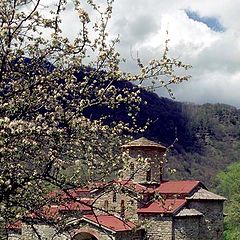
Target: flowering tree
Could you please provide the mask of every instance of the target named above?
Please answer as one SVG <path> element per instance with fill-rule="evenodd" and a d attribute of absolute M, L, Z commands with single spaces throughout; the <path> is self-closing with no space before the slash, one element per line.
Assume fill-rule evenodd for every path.
<path fill-rule="evenodd" d="M 135 117 L 139 108 L 141 85 L 147 80 L 152 79 L 157 86 L 168 88 L 169 84 L 178 84 L 189 77 L 175 75 L 174 68 L 186 68 L 190 67 L 175 59 L 168 58 L 166 48 L 161 59 L 155 59 L 144 65 L 139 58 L 136 63 L 139 68 L 139 74 L 124 73 L 120 69 L 121 56 L 114 48 L 119 40 L 108 37 L 107 24 L 111 17 L 113 0 L 107 0 L 99 6 L 93 0 L 86 0 L 83 4 L 76 0 L 56 0 L 50 7 L 45 0 L 0 0 L 0 7 L 0 119 L 1 129 L 0 192 L 0 216 L 7 222 L 17 217 L 27 210 L 36 209 L 46 203 L 45 195 L 49 188 L 56 187 L 62 189 L 85 184 L 93 179 L 99 178 L 102 180 L 117 168 L 117 163 L 121 160 L 116 147 L 122 144 L 124 134 L 139 130 L 145 130 L 137 128 Z M 74 39 L 66 37 L 62 29 L 62 17 L 70 5 L 73 9 L 73 14 L 78 15 L 79 27 Z M 99 116 L 95 118 L 87 114 L 88 110 L 102 108 L 111 110 L 122 106 L 125 110 L 128 121 L 124 122 L 112 122 L 108 120 L 108 116 Z M 138 87 L 127 84 L 128 81 L 137 83 Z"/>

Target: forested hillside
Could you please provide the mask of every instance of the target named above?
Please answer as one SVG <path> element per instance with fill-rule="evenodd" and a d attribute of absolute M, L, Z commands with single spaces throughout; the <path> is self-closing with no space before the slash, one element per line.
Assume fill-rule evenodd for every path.
<path fill-rule="evenodd" d="M 213 187 L 215 174 L 220 170 L 224 170 L 230 163 L 239 161 L 240 151 L 240 111 L 234 107 L 222 104 L 210 104 L 198 105 L 186 103 L 175 102 L 165 98 L 160 98 L 154 94 L 145 92 L 142 98 L 147 100 L 148 104 L 142 108 L 140 115 L 140 119 L 150 117 L 153 121 L 151 125 L 146 133 L 144 133 L 146 137 L 157 140 L 169 145 L 177 138 L 178 140 L 170 154 L 169 161 L 169 166 L 178 170 L 172 177 L 177 178 L 192 178 L 201 180 L 209 187 Z"/>
<path fill-rule="evenodd" d="M 225 169 L 230 164 L 239 160 L 240 152 L 240 110 L 234 107 L 222 104 L 210 104 L 198 105 L 190 103 L 182 103 L 165 98 L 161 98 L 152 92 L 142 91 L 141 95 L 142 99 L 141 109 L 138 115 L 138 124 L 144 124 L 149 118 L 152 121 L 147 131 L 143 133 L 133 136 L 138 137 L 144 136 L 150 139 L 161 142 L 167 146 L 171 145 L 177 137 L 178 139 L 170 153 L 168 166 L 172 168 L 176 168 L 177 172 L 170 177 L 173 178 L 179 178 L 198 179 L 204 182 L 207 187 L 215 187 L 214 179 L 217 172 Z M 118 109 L 106 112 L 115 119 L 127 121 L 126 116 L 123 114 L 124 110 L 121 106 Z M 88 113 L 92 117 L 99 115 L 107 109 L 94 109 L 90 109 Z"/>

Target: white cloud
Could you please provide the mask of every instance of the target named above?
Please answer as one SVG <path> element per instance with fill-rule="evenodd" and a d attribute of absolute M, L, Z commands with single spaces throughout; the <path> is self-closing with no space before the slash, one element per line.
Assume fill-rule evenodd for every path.
<path fill-rule="evenodd" d="M 210 102 L 223 102 L 240 107 L 240 98 L 238 92 L 240 88 L 240 31 L 239 18 L 240 1 L 236 0 L 180 0 L 119 0 L 115 0 L 113 14 L 113 18 L 110 23 L 109 28 L 112 35 L 120 35 L 121 42 L 118 49 L 127 60 L 126 70 L 135 70 L 135 64 L 131 55 L 136 56 L 137 51 L 141 58 L 145 60 L 158 57 L 162 52 L 166 38 L 166 28 L 169 32 L 170 44 L 170 52 L 171 56 L 178 57 L 194 66 L 191 70 L 192 79 L 187 83 L 174 87 L 175 94 L 178 100 L 185 101 L 191 101 L 199 103 Z M 211 29 L 204 23 L 190 19 L 186 14 L 185 10 L 195 11 L 200 17 L 216 17 L 226 30 L 225 32 L 216 32 Z M 78 28 L 76 17 L 67 12 L 65 12 L 63 26 L 68 37 L 75 35 Z M 91 17 L 94 18 L 91 11 Z"/>
<path fill-rule="evenodd" d="M 193 20 L 188 18 L 184 10 L 178 10 L 172 14 L 162 14 L 161 19 L 161 25 L 158 31 L 150 38 L 143 44 L 151 48 L 155 48 L 159 46 L 159 44 L 164 42 L 166 35 L 167 30 L 168 32 L 168 36 L 170 40 L 169 46 L 177 51 L 181 49 L 182 54 L 184 55 L 188 54 L 193 55 L 197 55 L 206 48 L 211 46 L 219 38 L 219 34 L 212 31 L 205 24 Z"/>
<path fill-rule="evenodd" d="M 111 28 L 114 33 L 119 32 L 123 43 L 119 47 L 124 57 L 129 58 L 129 64 L 126 69 L 133 69 L 134 65 L 130 55 L 130 48 L 135 54 L 137 50 L 139 54 L 143 59 L 159 56 L 163 47 L 166 36 L 166 28 L 169 32 L 170 44 L 170 52 L 172 56 L 179 57 L 188 63 L 192 64 L 193 68 L 190 72 L 193 78 L 187 83 L 174 87 L 175 93 L 177 100 L 197 102 L 197 103 L 212 102 L 223 102 L 240 107 L 240 97 L 238 93 L 240 89 L 240 32 L 239 17 L 240 1 L 234 0 L 200 0 L 173 0 L 169 1 L 165 0 L 150 0 L 146 1 L 140 0 L 116 0 L 115 5 L 115 11 L 113 21 Z M 213 17 L 218 19 L 221 24 L 225 27 L 226 32 L 216 32 L 211 29 L 205 24 L 188 18 L 185 12 L 186 9 L 197 12 L 200 17 Z"/>

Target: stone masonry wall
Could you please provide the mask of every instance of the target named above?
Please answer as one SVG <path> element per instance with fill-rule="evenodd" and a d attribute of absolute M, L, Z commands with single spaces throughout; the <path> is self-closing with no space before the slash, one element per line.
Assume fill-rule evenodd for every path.
<path fill-rule="evenodd" d="M 144 163 L 139 163 L 137 159 L 140 157 L 148 159 L 148 162 L 150 166 L 151 172 L 151 179 L 150 181 L 156 182 L 160 182 L 162 168 L 161 170 L 163 158 L 163 152 L 159 150 L 157 150 L 141 147 L 143 148 L 126 149 L 127 156 L 128 154 L 130 158 L 129 163 L 129 167 L 132 162 L 134 165 L 134 170 L 135 174 L 133 175 L 131 172 L 131 168 L 128 169 L 123 177 L 124 179 L 128 179 L 130 178 L 137 182 L 146 182 L 147 178 L 147 169 Z M 140 169 L 139 166 L 143 166 Z"/>
<path fill-rule="evenodd" d="M 41 236 L 41 240 L 73 240 L 71 239 L 77 240 L 81 233 L 88 233 L 92 234 L 98 238 L 98 240 L 115 240 L 115 236 L 110 232 L 104 229 L 85 222 L 80 222 L 73 226 L 75 227 L 71 229 L 70 228 L 68 232 L 64 232 L 60 234 L 56 235 L 56 229 L 53 227 L 47 225 L 41 224 L 35 224 L 34 226 L 37 231 L 40 235 Z M 13 238 L 15 237 L 10 238 L 10 240 L 39 240 L 36 233 L 34 233 L 33 228 L 30 226 L 25 224 L 23 227 L 22 236 L 18 238 Z"/>
<path fill-rule="evenodd" d="M 21 233 L 10 232 L 9 234 L 8 232 L 8 240 L 20 240 L 21 234 Z"/>
<path fill-rule="evenodd" d="M 142 240 L 143 238 L 140 232 L 131 231 L 127 232 L 121 232 L 113 233 L 100 227 L 95 226 L 86 222 L 82 222 L 75 225 L 74 224 L 74 228 L 70 229 L 69 230 L 68 232 L 64 232 L 60 235 L 55 235 L 56 233 L 55 228 L 42 224 L 38 224 L 34 225 L 34 226 L 40 235 L 41 236 L 41 240 L 75 240 L 82 239 L 81 237 L 81 233 L 88 233 L 94 236 L 99 240 Z M 11 240 L 40 240 L 29 225 L 24 225 L 22 235 L 20 235 L 12 233 L 10 234 L 8 239 Z"/>
<path fill-rule="evenodd" d="M 198 216 L 194 217 L 190 216 L 192 217 L 187 217 L 175 218 L 174 221 L 174 235 L 173 239 L 176 240 L 199 240 L 200 229 L 200 225 L 201 217 Z"/>
<path fill-rule="evenodd" d="M 33 226 L 25 224 L 23 224 L 22 229 L 22 235 L 20 239 L 21 240 L 39 240 L 38 235 L 36 234 L 38 233 L 41 237 L 41 240 L 69 240 L 70 238 L 69 234 L 67 233 L 59 234 L 55 234 L 57 233 L 57 229 L 53 226 L 51 226 L 44 224 L 34 224 Z M 34 230 L 35 229 L 37 232 L 37 233 Z M 35 228 L 33 230 L 33 227 Z"/>
<path fill-rule="evenodd" d="M 199 240 L 222 240 L 223 238 L 223 201 L 209 201 L 205 200 L 199 201 L 194 200 L 196 201 L 191 200 L 189 204 L 190 208 L 193 208 L 199 211 L 204 214 L 204 215 L 201 222 L 201 227 L 200 236 Z"/>
<path fill-rule="evenodd" d="M 140 235 L 142 234 L 140 232 L 136 232 L 135 231 L 131 232 L 118 232 L 116 235 L 116 236 L 115 240 L 142 240 L 144 239 L 144 235 Z"/>
<path fill-rule="evenodd" d="M 144 224 L 144 226 L 147 232 L 147 236 L 149 240 L 172 240 L 173 238 L 173 233 L 172 235 L 173 229 L 172 231 L 173 227 L 172 217 L 164 217 L 160 215 L 153 215 L 147 214 L 143 214 L 139 216 L 139 220 L 142 220 Z"/>
<path fill-rule="evenodd" d="M 121 201 L 124 201 L 125 211 L 125 218 L 133 221 L 138 219 L 136 212 L 137 210 L 137 204 L 138 204 L 137 200 L 133 197 L 128 195 L 128 193 L 122 193 L 121 190 L 116 192 L 115 194 L 116 198 L 114 199 L 117 201 L 113 201 L 114 190 L 111 191 L 107 191 L 99 196 L 96 196 L 97 200 L 94 204 L 95 209 L 94 210 L 96 213 L 107 214 L 106 212 L 96 209 L 101 209 L 106 210 L 111 214 L 117 215 L 121 216 Z M 106 205 L 106 201 L 108 204 L 108 209 L 105 209 Z"/>

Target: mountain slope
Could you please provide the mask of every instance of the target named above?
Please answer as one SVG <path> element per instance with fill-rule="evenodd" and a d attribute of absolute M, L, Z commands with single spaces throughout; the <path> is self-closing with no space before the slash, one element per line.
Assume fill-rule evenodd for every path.
<path fill-rule="evenodd" d="M 140 123 L 142 119 L 150 118 L 154 121 L 149 128 L 144 134 L 146 137 L 160 141 L 168 145 L 172 143 L 176 137 L 178 140 L 170 154 L 168 166 L 172 168 L 176 168 L 177 172 L 171 177 L 176 178 L 193 178 L 201 180 L 208 186 L 213 187 L 214 183 L 212 180 L 217 172 L 226 168 L 226 166 L 233 162 L 239 161 L 240 151 L 240 111 L 234 107 L 222 104 L 210 104 L 198 105 L 186 103 L 175 102 L 165 98 L 159 98 L 156 94 L 145 92 L 142 95 L 143 100 L 148 102 L 147 106 L 143 106 L 139 115 Z"/>
<path fill-rule="evenodd" d="M 180 178 L 197 179 L 203 181 L 209 187 L 214 187 L 214 178 L 217 172 L 223 170 L 231 163 L 239 160 L 240 152 L 240 111 L 234 107 L 222 104 L 209 104 L 199 105 L 188 103 L 183 103 L 160 97 L 154 93 L 143 90 L 141 90 L 142 103 L 137 117 L 138 125 L 143 125 L 149 118 L 152 122 L 146 132 L 133 136 L 136 138 L 144 136 L 152 140 L 161 142 L 168 146 L 172 144 L 176 138 L 178 139 L 170 153 L 167 167 L 176 168 L 177 172 L 167 177 L 182 179 Z M 119 120 L 129 122 L 125 107 L 120 105 L 118 109 L 110 110 L 106 108 L 99 107 L 87 110 L 86 115 L 92 118 L 97 118 L 102 115 L 110 115 L 110 121 Z M 118 88 L 137 88 L 128 82 L 118 82 Z"/>

